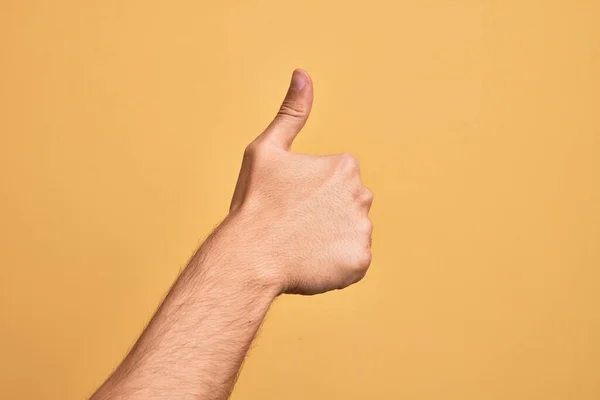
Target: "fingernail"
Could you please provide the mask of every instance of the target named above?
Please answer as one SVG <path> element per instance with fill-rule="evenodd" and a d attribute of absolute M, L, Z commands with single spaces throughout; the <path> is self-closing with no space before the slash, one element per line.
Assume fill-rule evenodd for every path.
<path fill-rule="evenodd" d="M 305 85 L 307 80 L 306 74 L 300 70 L 295 70 L 293 73 L 290 88 L 293 89 L 298 90 L 302 89 Z"/>

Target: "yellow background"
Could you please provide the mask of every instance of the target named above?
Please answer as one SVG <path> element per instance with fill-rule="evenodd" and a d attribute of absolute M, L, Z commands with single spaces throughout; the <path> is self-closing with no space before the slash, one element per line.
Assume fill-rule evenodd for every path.
<path fill-rule="evenodd" d="M 265 1 L 3 1 L 0 5 L 0 397 L 6 399 L 82 399 L 97 387 L 129 348 L 193 250 L 226 213 L 244 146 L 268 124 L 282 99 L 293 68 L 302 66 L 312 74 L 316 96 L 311 120 L 297 140 L 294 150 L 321 154 L 348 151 L 360 158 L 365 183 L 374 191 L 374 260 L 368 278 L 350 289 L 312 298 L 287 297 L 277 300 L 240 377 L 233 399 L 600 399 L 600 4 L 596 1 Z"/>

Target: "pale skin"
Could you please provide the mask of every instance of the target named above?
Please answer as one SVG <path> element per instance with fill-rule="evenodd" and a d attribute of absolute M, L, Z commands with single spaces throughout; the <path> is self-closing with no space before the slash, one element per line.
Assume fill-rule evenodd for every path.
<path fill-rule="evenodd" d="M 305 124 L 311 109 L 313 97 L 313 83 L 305 71 L 295 70 L 284 101 L 276 117 L 266 130 L 247 146 L 228 216 L 200 247 L 180 275 L 140 338 L 121 364 L 92 396 L 92 400 L 119 399 L 185 399 L 224 400 L 229 398 L 244 358 L 271 304 L 277 296 L 286 293 L 311 295 L 344 288 L 363 279 L 371 262 L 371 239 L 372 225 L 368 215 L 373 199 L 372 193 L 361 183 L 358 163 L 355 158 L 347 154 L 323 156 L 299 154 L 290 151 L 293 140 Z"/>

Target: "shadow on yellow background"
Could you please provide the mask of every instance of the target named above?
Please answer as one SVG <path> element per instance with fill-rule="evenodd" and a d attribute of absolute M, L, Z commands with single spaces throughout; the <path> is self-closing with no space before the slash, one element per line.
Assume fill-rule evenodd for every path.
<path fill-rule="evenodd" d="M 310 298 L 288 297 L 278 299 L 244 368 L 233 399 L 600 399 L 600 80 L 600 5 L 591 1 L 341 1 L 167 2 L 153 1 L 8 1 L 0 3 L 0 301 L 0 397 L 8 399 L 80 399 L 90 394 L 123 356 L 196 246 L 226 214 L 244 146 L 265 127 L 275 113 L 294 67 L 307 68 L 316 84 L 313 116 L 295 144 L 295 151 L 318 153 L 352 152 L 361 160 L 364 182 L 377 194 L 371 215 L 375 225 L 373 265 L 365 281 L 345 291 Z"/>

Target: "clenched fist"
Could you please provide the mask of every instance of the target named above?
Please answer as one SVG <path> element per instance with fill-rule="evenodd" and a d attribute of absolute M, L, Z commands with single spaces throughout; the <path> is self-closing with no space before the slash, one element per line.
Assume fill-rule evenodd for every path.
<path fill-rule="evenodd" d="M 309 75 L 301 70 L 295 70 L 288 92 L 276 117 L 263 133 L 247 146 L 231 205 L 230 216 L 239 222 L 236 226 L 237 237 L 243 236 L 255 239 L 245 242 L 244 253 L 261 260 L 259 267 L 261 276 L 276 285 L 279 293 L 315 294 L 346 287 L 360 280 L 365 274 L 371 262 L 371 239 L 372 225 L 368 215 L 374 195 L 361 183 L 357 159 L 348 154 L 322 156 L 297 154 L 290 151 L 293 140 L 303 127 L 310 113 L 313 96 L 313 87 Z"/>

